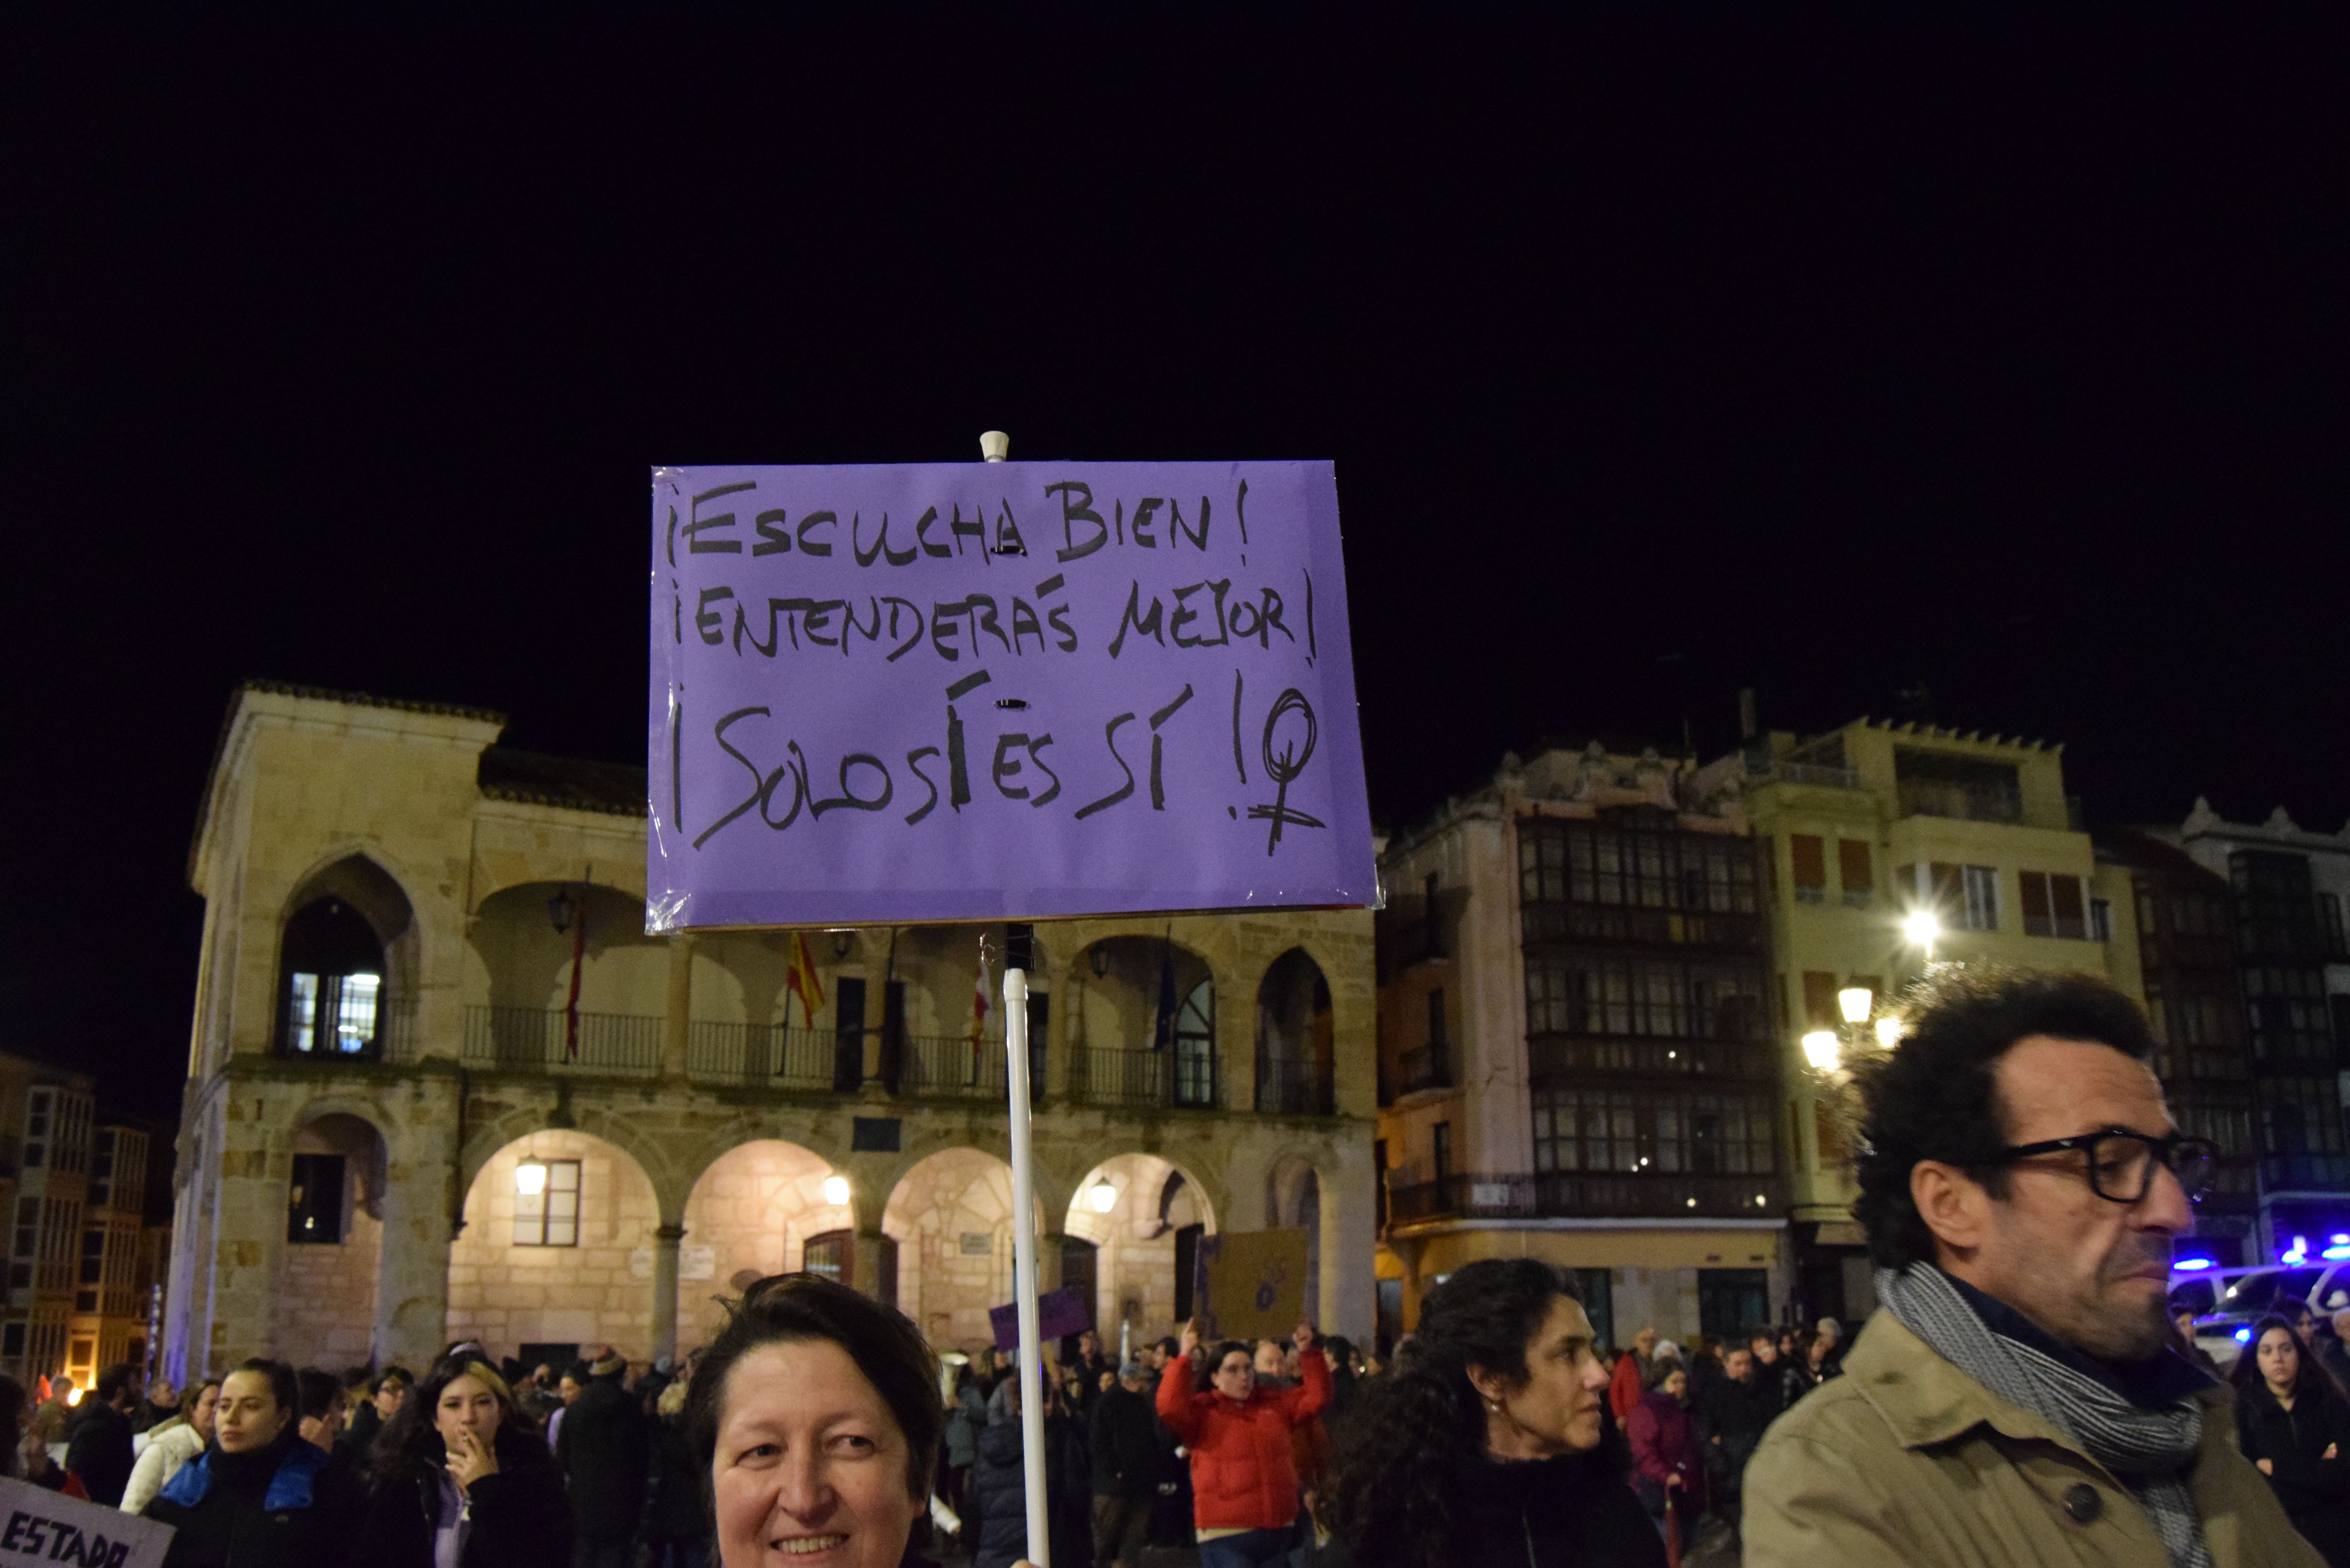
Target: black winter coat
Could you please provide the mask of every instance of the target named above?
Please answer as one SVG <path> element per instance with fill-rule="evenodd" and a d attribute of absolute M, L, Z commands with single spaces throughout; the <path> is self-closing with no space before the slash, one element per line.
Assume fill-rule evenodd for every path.
<path fill-rule="evenodd" d="M 180 1470 L 144 1511 L 144 1516 L 173 1527 L 177 1531 L 164 1559 L 165 1568 L 346 1568 L 366 1509 L 366 1495 L 359 1475 L 344 1458 L 325 1456 L 300 1438 L 292 1422 L 278 1439 L 265 1449 L 231 1456 L 213 1445 Z"/>
<path fill-rule="evenodd" d="M 703 1500 L 703 1477 L 681 1414 L 656 1417 L 649 1431 L 650 1483 L 646 1506 L 645 1539 L 653 1542 L 696 1542 L 708 1539 L 711 1522 Z"/>
<path fill-rule="evenodd" d="M 94 1399 L 88 1401 L 69 1429 L 66 1469 L 79 1479 L 91 1501 L 119 1508 L 134 1463 L 130 1417 Z"/>
<path fill-rule="evenodd" d="M 471 1525 L 463 1559 L 463 1568 L 567 1568 L 570 1559 L 570 1517 L 562 1480 L 546 1453 L 543 1439 L 512 1426 L 500 1428 L 494 1442 L 499 1470 L 474 1482 L 465 1501 Z M 354 1568 L 433 1568 L 433 1533 L 442 1501 L 442 1449 L 433 1434 L 431 1458 L 411 1458 L 395 1473 L 380 1477 L 353 1561 Z"/>
<path fill-rule="evenodd" d="M 2262 1384 L 2238 1389 L 2235 1409 L 2241 1451 L 2249 1461 L 2270 1460 L 2269 1483 L 2296 1531 L 2315 1546 L 2332 1568 L 2350 1568 L 2350 1408 L 2329 1393 L 2322 1395 L 2304 1378 L 2304 1391 L 2288 1413 Z M 2337 1456 L 2330 1460 L 2321 1457 L 2331 1445 Z"/>
<path fill-rule="evenodd" d="M 563 1418 L 557 1431 L 556 1458 L 569 1488 L 574 1537 L 578 1541 L 605 1542 L 632 1540 L 639 1529 L 648 1478 L 649 1439 L 646 1419 L 617 1377 L 593 1377 Z"/>
<path fill-rule="evenodd" d="M 1156 1497 L 1160 1466 L 1155 1405 L 1149 1397 L 1129 1391 L 1122 1384 L 1114 1386 L 1097 1399 L 1088 1418 L 1091 1491 L 1099 1495 L 1138 1499 Z"/>
<path fill-rule="evenodd" d="M 1459 1515 L 1468 1528 L 1439 1563 L 1391 1563 L 1388 1568 L 1664 1568 L 1663 1541 L 1627 1482 L 1621 1449 L 1612 1441 L 1596 1454 L 1562 1456 L 1545 1460 L 1504 1463 L 1480 1457 L 1466 1460 L 1458 1469 Z M 1314 1558 L 1315 1568 L 1355 1568 L 1367 1559 L 1336 1537 Z"/>
<path fill-rule="evenodd" d="M 1007 1568 L 1026 1554 L 1025 1500 L 1021 1428 L 1015 1420 L 992 1424 L 981 1433 L 977 1446 L 978 1456 L 966 1484 L 966 1532 L 977 1521 L 972 1539 L 976 1568 Z"/>

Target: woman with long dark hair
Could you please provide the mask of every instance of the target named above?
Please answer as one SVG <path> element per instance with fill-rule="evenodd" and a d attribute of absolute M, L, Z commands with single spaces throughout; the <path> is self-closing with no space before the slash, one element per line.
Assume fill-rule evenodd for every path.
<path fill-rule="evenodd" d="M 2335 1568 L 2350 1568 L 2350 1398 L 2306 1346 L 2291 1319 L 2272 1314 L 2258 1321 L 2231 1376 L 2237 1390 L 2236 1413 L 2241 1451 L 2262 1471 L 2294 1528 Z"/>
<path fill-rule="evenodd" d="M 376 1490 L 356 1560 L 366 1568 L 566 1568 L 570 1559 L 570 1514 L 562 1480 L 539 1438 L 527 1426 L 506 1383 L 488 1364 L 463 1351 L 436 1364 L 378 1435 L 370 1454 Z"/>
<path fill-rule="evenodd" d="M 1610 1374 L 1594 1353 L 1592 1327 L 1578 1299 L 1559 1271 L 1534 1260 L 1483 1260 L 1458 1270 L 1424 1297 L 1417 1327 L 1388 1374 L 1367 1383 L 1353 1416 L 1338 1434 L 1325 1480 L 1322 1514 L 1334 1537 L 1323 1563 L 1386 1568 L 1662 1568 L 1664 1545 L 1627 1482 L 1628 1456 L 1621 1435 L 1606 1424 L 1604 1404 Z"/>

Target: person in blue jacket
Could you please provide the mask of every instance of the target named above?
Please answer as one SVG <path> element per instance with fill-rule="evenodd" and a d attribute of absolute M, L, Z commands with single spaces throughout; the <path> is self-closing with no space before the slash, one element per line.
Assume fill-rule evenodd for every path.
<path fill-rule="evenodd" d="M 175 1529 L 164 1568 L 341 1568 L 348 1562 L 366 1501 L 353 1469 L 298 1434 L 296 1374 L 283 1363 L 257 1358 L 242 1364 L 224 1380 L 212 1444 L 182 1469 L 148 1505 L 143 1515 Z"/>

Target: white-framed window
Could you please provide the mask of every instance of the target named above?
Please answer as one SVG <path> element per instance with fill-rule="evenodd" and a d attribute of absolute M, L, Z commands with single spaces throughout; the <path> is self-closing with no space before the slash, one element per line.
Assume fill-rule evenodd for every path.
<path fill-rule="evenodd" d="M 532 1193 L 517 1191 L 513 1236 L 514 1245 L 570 1247 L 578 1245 L 581 1162 L 577 1159 L 546 1160 L 546 1181 L 542 1191 Z"/>
<path fill-rule="evenodd" d="M 1961 868 L 1963 906 L 1961 914 L 1963 928 L 1970 930 L 1992 931 L 1999 928 L 1998 875 L 1994 867 L 1969 865 Z"/>

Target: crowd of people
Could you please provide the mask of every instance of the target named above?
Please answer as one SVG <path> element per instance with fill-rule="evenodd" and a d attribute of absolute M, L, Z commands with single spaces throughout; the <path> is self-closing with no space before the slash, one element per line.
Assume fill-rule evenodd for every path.
<path fill-rule="evenodd" d="M 2174 1128 L 2147 1061 L 2155 1044 L 2136 1004 L 2096 980 L 1946 967 L 1913 994 L 1899 1044 L 1853 1067 L 1861 1116 L 1854 1214 L 1870 1240 L 1877 1308 L 1849 1345 L 1834 1321 L 1679 1346 L 1644 1328 L 1619 1357 L 1603 1347 L 1568 1275 L 1530 1258 L 1476 1261 L 1436 1282 L 1388 1366 L 1302 1323 L 1288 1340 L 1206 1342 L 1193 1327 L 1114 1365 L 1087 1334 L 1042 1366 L 1045 1514 L 1055 1568 L 1139 1568 L 1151 1542 L 1186 1546 L 1208 1568 L 1663 1568 L 1705 1520 L 1737 1536 L 1745 1568 L 1997 1568 L 2054 1563 L 2176 1568 L 2350 1568 L 2350 1330 L 2301 1310 L 2257 1322 L 2230 1377 L 2220 1378 L 2167 1310 L 2170 1251 L 2210 1172 L 2211 1149 Z M 396 1368 L 340 1378 L 255 1359 L 176 1396 L 113 1368 L 88 1394 L 29 1407 L 24 1388 L 0 1378 L 0 1418 L 16 1422 L 12 1474 L 173 1524 L 168 1568 L 911 1568 L 931 1552 L 1016 1568 L 1030 1555 L 1018 1376 L 991 1350 L 943 1375 L 940 1358 L 905 1315 L 836 1282 L 803 1272 L 752 1283 L 714 1341 L 684 1366 L 634 1368 L 608 1348 L 569 1368 L 497 1365 L 479 1344 L 454 1344 L 419 1378 Z"/>

